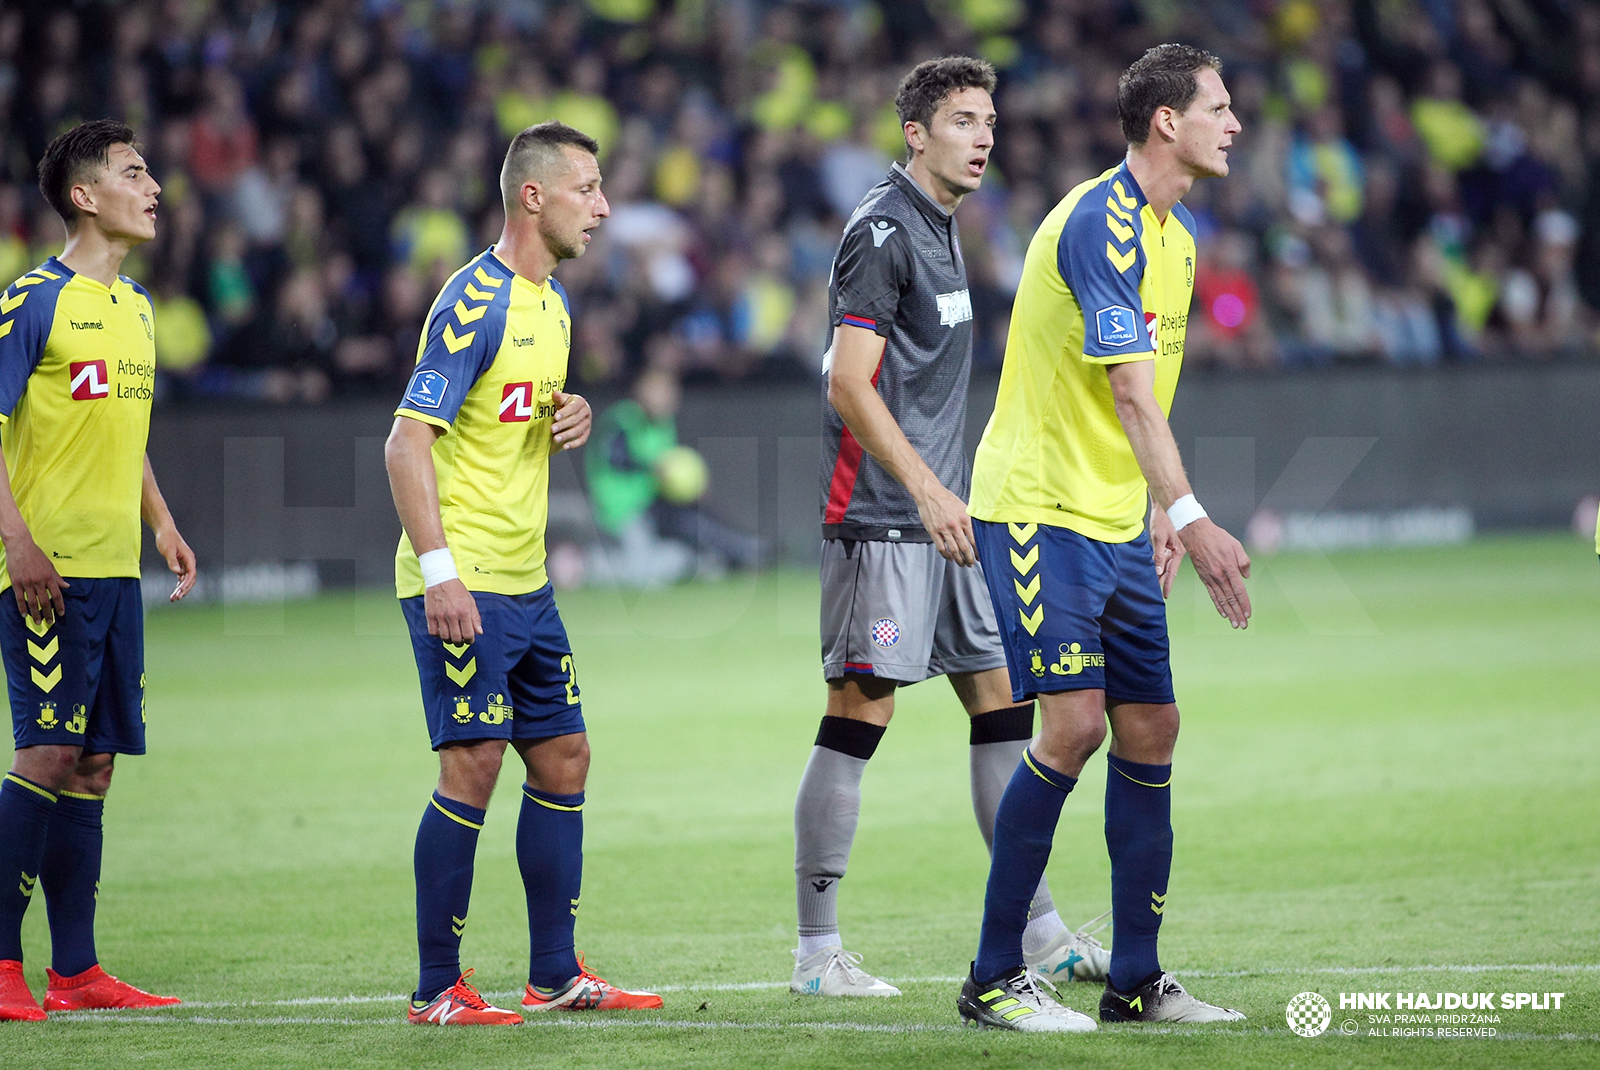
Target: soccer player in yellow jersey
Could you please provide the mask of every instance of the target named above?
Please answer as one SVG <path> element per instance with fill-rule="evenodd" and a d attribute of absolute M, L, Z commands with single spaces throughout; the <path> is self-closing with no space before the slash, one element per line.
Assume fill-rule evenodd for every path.
<path fill-rule="evenodd" d="M 1178 201 L 1198 178 L 1228 174 L 1227 149 L 1240 129 L 1214 55 L 1171 43 L 1148 50 L 1119 79 L 1118 112 L 1129 147 L 1124 162 L 1072 190 L 1042 223 L 1030 244 L 1016 300 L 995 411 L 976 454 L 970 508 L 977 545 L 1006 648 L 1015 701 L 1039 696 L 1042 730 L 1026 751 L 999 805 L 978 955 L 957 1004 L 962 1017 L 980 1024 L 1027 1031 L 1060 1030 L 1058 1006 L 1038 991 L 1024 967 L 1021 940 L 1030 898 L 1047 862 L 1059 813 L 1084 764 L 1111 731 L 1104 825 L 1111 860 L 1114 934 L 1109 981 L 1098 1010 L 1102 1021 L 1221 1021 L 1244 1017 L 1190 996 L 1159 964 L 1156 935 L 1169 898 L 1171 760 L 1180 722 L 1170 675 L 1164 597 L 1186 550 L 1222 616 L 1244 628 L 1252 611 L 1244 583 L 1250 563 L 1238 541 L 1208 519 L 1194 499 L 1167 421 L 1182 358 L 1194 273 L 1194 220 Z"/>
<path fill-rule="evenodd" d="M 431 308 L 419 346 L 418 361 L 385 448 L 391 488 L 404 531 L 396 557 L 397 589 L 412 638 L 432 745 L 440 757 L 440 778 L 419 827 L 414 854 L 420 974 L 408 1017 L 414 1024 L 515 1025 L 520 1015 L 486 1004 L 459 967 L 459 945 L 468 919 L 475 846 L 509 741 L 527 768 L 515 845 L 526 893 L 530 934 L 530 967 L 522 1004 L 530 1011 L 660 1007 L 659 995 L 623 991 L 591 973 L 573 950 L 582 868 L 582 812 L 589 755 L 572 652 L 545 575 L 545 538 L 550 450 L 578 448 L 588 439 L 592 416 L 584 398 L 564 392 L 572 327 L 568 296 L 551 274 L 560 261 L 583 255 L 593 229 L 608 215 L 593 139 L 563 124 L 548 121 L 520 132 L 510 144 L 500 176 L 506 219 L 499 241 L 451 277 Z"/>
<path fill-rule="evenodd" d="M 154 237 L 159 186 L 148 171 L 130 128 L 114 120 L 96 120 L 67 131 L 51 142 L 39 166 L 39 190 L 66 223 L 66 249 L 12 283 L 0 297 L 0 534 L 5 556 L 0 582 L 0 637 L 14 728 L 15 758 L 0 787 L 0 1020 L 42 1020 L 48 1011 L 171 1005 L 177 998 L 150 995 L 103 972 L 95 950 L 94 922 L 102 855 L 102 813 L 116 755 L 145 753 L 140 519 L 154 531 L 157 548 L 178 578 L 174 602 L 190 591 L 196 575 L 195 557 L 175 527 L 145 454 L 154 376 L 154 321 L 148 293 L 117 272 L 130 249 Z M 44 1007 L 34 1000 L 22 973 L 21 921 L 35 888 L 43 891 L 53 944 Z"/>

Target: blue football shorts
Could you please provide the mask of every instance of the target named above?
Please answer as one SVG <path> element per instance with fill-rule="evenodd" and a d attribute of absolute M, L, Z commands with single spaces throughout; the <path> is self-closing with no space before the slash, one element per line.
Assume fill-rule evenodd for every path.
<path fill-rule="evenodd" d="M 485 631 L 468 645 L 453 645 L 428 634 L 423 596 L 400 600 L 412 640 L 431 743 L 435 750 L 448 743 L 489 739 L 532 740 L 585 732 L 571 647 L 548 583 L 542 590 L 518 596 L 473 592 Z"/>
<path fill-rule="evenodd" d="M 1060 527 L 1038 524 L 1021 525 L 973 520 L 977 545 L 1005 649 L 1015 702 L 1024 702 L 1037 694 L 1090 689 L 1105 690 L 1108 703 L 1130 702 L 1161 704 L 1175 702 L 1170 669 L 1166 611 L 1147 533 L 1127 543 L 1104 543 Z"/>
<path fill-rule="evenodd" d="M 85 753 L 144 754 L 145 744 L 143 608 L 139 578 L 125 577 L 90 579 L 68 576 L 69 587 L 62 592 L 65 609 L 50 626 L 37 626 L 19 610 L 12 587 L 0 592 L 0 652 L 5 666 L 16 747 L 59 745 L 82 747 Z"/>

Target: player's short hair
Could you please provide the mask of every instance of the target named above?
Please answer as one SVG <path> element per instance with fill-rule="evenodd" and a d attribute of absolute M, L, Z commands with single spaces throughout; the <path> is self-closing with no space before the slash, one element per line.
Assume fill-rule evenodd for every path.
<path fill-rule="evenodd" d="M 996 85 L 996 71 L 989 62 L 968 56 L 950 55 L 920 63 L 903 78 L 896 91 L 895 107 L 902 126 L 908 122 L 916 122 L 926 128 L 941 105 L 951 94 L 967 88 L 980 88 L 992 94 Z"/>
<path fill-rule="evenodd" d="M 552 120 L 526 128 L 514 137 L 508 149 L 502 169 L 500 182 L 503 201 L 508 207 L 515 202 L 518 189 L 530 177 L 546 178 L 553 164 L 564 161 L 563 146 L 571 146 L 598 157 L 600 146 L 595 139 L 561 122 Z"/>
<path fill-rule="evenodd" d="M 75 225 L 79 214 L 70 197 L 71 186 L 92 178 L 95 171 L 109 165 L 109 149 L 115 144 L 126 144 L 138 150 L 133 128 L 119 120 L 107 118 L 87 121 L 59 135 L 50 142 L 38 166 L 38 186 L 45 199 L 70 227 Z"/>
<path fill-rule="evenodd" d="M 1180 113 L 1186 109 L 1198 93 L 1197 73 L 1206 67 L 1221 73 L 1222 60 L 1205 50 L 1182 44 L 1166 43 L 1150 48 L 1121 75 L 1118 82 L 1117 109 L 1122 132 L 1129 144 L 1142 145 L 1148 139 L 1150 121 L 1158 107 L 1169 107 Z"/>

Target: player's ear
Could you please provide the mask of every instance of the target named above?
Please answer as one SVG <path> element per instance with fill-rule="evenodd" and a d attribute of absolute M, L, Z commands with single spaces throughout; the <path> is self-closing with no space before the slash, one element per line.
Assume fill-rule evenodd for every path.
<path fill-rule="evenodd" d="M 68 193 L 71 204 L 83 215 L 98 215 L 98 210 L 90 183 L 75 183 L 69 187 Z"/>
<path fill-rule="evenodd" d="M 1160 106 L 1155 109 L 1151 120 L 1153 129 L 1166 141 L 1176 141 L 1176 122 L 1178 114 L 1174 109 L 1168 106 Z"/>
<path fill-rule="evenodd" d="M 542 211 L 543 203 L 543 190 L 540 183 L 532 179 L 523 183 L 521 189 L 523 209 L 531 214 L 538 214 Z"/>
<path fill-rule="evenodd" d="M 903 132 L 907 143 L 914 155 L 924 151 L 926 146 L 926 131 L 919 122 L 913 120 L 903 123 Z"/>

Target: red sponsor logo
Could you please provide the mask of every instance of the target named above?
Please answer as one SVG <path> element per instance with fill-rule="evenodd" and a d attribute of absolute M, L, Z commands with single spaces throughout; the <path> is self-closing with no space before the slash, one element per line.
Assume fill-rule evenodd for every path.
<path fill-rule="evenodd" d="M 530 381 L 505 384 L 499 409 L 499 422 L 526 422 L 531 420 L 534 414 L 533 397 L 533 385 Z"/>
<path fill-rule="evenodd" d="M 1159 352 L 1158 337 L 1158 318 L 1156 313 L 1150 312 L 1144 312 L 1145 323 L 1151 346 Z"/>
<path fill-rule="evenodd" d="M 110 389 L 106 363 L 103 359 L 83 362 L 73 362 L 69 364 L 71 398 L 75 400 L 92 400 L 109 397 Z"/>

